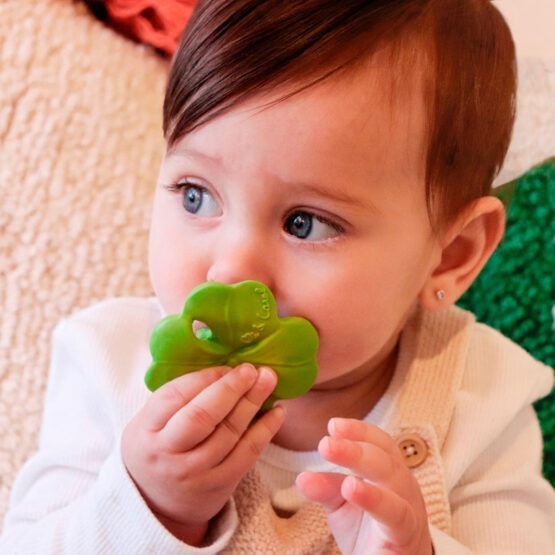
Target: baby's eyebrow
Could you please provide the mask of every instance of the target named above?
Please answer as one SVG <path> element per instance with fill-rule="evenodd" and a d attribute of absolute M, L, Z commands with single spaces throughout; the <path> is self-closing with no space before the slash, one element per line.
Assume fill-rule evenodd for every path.
<path fill-rule="evenodd" d="M 194 158 L 203 160 L 212 164 L 222 165 L 222 161 L 220 157 L 216 155 L 211 155 L 194 149 L 181 147 L 174 145 L 169 147 L 167 151 L 167 156 L 173 157 Z"/>
<path fill-rule="evenodd" d="M 353 206 L 378 213 L 379 209 L 368 199 L 363 199 L 358 196 L 351 194 L 347 191 L 329 187 L 324 184 L 304 183 L 295 184 L 295 186 L 300 192 L 309 193 L 341 204 Z"/>
<path fill-rule="evenodd" d="M 291 188 L 295 194 L 308 194 L 345 205 L 360 208 L 371 211 L 375 213 L 379 213 L 379 209 L 368 199 L 363 199 L 356 195 L 350 194 L 347 190 L 342 190 L 328 186 L 323 183 L 301 182 L 294 182 L 284 181 L 278 177 L 277 178 L 282 184 Z M 189 147 L 179 146 L 171 146 L 167 152 L 167 156 L 172 157 L 195 159 L 203 161 L 214 165 L 223 166 L 223 161 L 221 157 L 217 155 L 212 155 Z"/>

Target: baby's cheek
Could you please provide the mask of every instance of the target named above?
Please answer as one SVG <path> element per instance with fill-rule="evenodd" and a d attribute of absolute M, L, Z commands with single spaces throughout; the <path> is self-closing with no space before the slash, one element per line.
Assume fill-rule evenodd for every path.
<path fill-rule="evenodd" d="M 358 357 L 353 352 L 353 348 L 360 349 L 360 345 L 355 345 L 351 338 L 344 338 L 340 332 L 334 332 L 331 330 L 319 330 L 320 336 L 320 345 L 318 353 L 318 362 L 319 368 L 317 382 L 322 382 L 345 374 L 355 366 L 355 362 Z"/>
<path fill-rule="evenodd" d="M 168 314 L 173 314 L 179 312 L 188 293 L 182 282 L 174 272 L 172 272 L 172 268 L 161 264 L 157 265 L 155 260 L 153 260 L 154 264 L 151 268 L 151 280 L 154 293 L 160 302 L 164 310 Z"/>
<path fill-rule="evenodd" d="M 345 326 L 338 328 L 323 328 L 318 329 L 320 336 L 320 348 L 318 354 L 318 361 L 319 367 L 317 383 L 322 383 L 331 379 L 343 376 L 368 364 L 372 365 L 372 361 L 377 360 L 382 355 L 381 351 L 387 346 L 380 336 L 358 327 Z"/>

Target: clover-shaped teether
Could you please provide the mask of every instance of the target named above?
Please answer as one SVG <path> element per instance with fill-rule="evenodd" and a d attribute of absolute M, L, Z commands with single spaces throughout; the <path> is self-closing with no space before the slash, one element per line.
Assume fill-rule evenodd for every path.
<path fill-rule="evenodd" d="M 263 408 L 269 408 L 276 399 L 296 397 L 308 391 L 316 379 L 317 371 L 316 355 L 318 347 L 318 334 L 310 322 L 300 317 L 278 318 L 274 296 L 266 286 L 256 281 L 246 281 L 232 285 L 210 282 L 196 287 L 189 295 L 180 314 L 167 316 L 156 325 L 150 339 L 150 349 L 153 361 L 145 376 L 146 385 L 151 390 L 155 390 L 165 383 L 183 374 L 209 367 L 226 365 L 232 367 L 247 361 L 258 367 L 267 366 L 273 368 L 278 377 L 278 384 Z M 207 327 L 193 328 L 200 323 Z"/>

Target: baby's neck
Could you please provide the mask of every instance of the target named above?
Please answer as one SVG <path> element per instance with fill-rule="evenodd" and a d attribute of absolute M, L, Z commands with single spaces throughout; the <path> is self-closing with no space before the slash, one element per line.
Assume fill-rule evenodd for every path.
<path fill-rule="evenodd" d="M 299 398 L 279 402 L 286 408 L 286 419 L 282 427 L 273 439 L 273 443 L 285 448 L 298 451 L 316 450 L 319 442 L 327 433 L 327 427 L 329 420 L 333 417 L 337 417 L 363 419 L 373 408 L 385 392 L 393 376 L 397 352 L 396 348 L 380 366 L 353 383 L 341 388 L 327 389 L 314 389 Z"/>

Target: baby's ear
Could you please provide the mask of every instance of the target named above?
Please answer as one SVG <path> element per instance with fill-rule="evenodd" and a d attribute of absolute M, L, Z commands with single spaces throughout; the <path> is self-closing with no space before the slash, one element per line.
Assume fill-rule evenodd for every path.
<path fill-rule="evenodd" d="M 419 297 L 420 304 L 426 309 L 434 311 L 455 303 L 474 281 L 498 245 L 503 235 L 505 228 L 505 211 L 502 203 L 497 197 L 487 196 L 476 200 L 448 227 L 441 237 L 441 254 L 440 261 L 422 290 Z"/>

